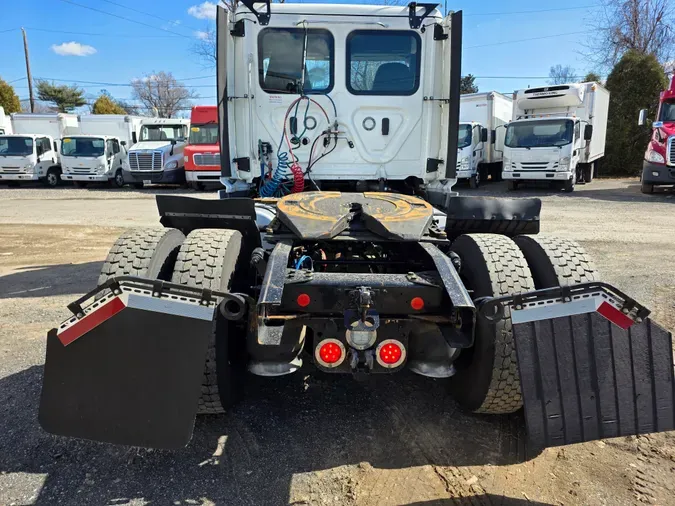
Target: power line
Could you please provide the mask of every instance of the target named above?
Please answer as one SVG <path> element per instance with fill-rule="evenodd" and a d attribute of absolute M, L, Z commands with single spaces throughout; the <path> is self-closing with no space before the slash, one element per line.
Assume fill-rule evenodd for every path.
<path fill-rule="evenodd" d="M 12 31 L 17 31 L 20 29 L 18 28 L 11 28 L 9 29 L 1 30 L 0 33 L 4 33 Z"/>
<path fill-rule="evenodd" d="M 478 45 L 470 46 L 466 46 L 465 49 L 479 48 L 502 45 L 504 44 L 517 43 L 537 40 L 560 37 L 572 35 L 585 34 L 594 32 L 591 30 L 587 30 L 585 31 L 581 31 L 558 34 L 536 37 L 498 42 Z"/>
<path fill-rule="evenodd" d="M 487 13 L 465 13 L 464 17 L 485 16 L 512 15 L 529 14 L 533 14 L 549 12 L 565 11 L 576 10 L 582 10 L 593 9 L 602 7 L 601 3 L 587 6 L 558 8 L 536 10 L 514 11 L 497 12 Z"/>
<path fill-rule="evenodd" d="M 107 33 L 98 33 L 86 32 L 70 31 L 56 30 L 40 28 L 36 28 L 26 27 L 27 30 L 39 31 L 44 32 L 65 34 L 74 35 L 97 36 L 109 37 L 118 38 L 175 38 L 175 36 L 171 35 L 162 36 L 158 35 L 122 35 Z"/>
<path fill-rule="evenodd" d="M 36 80 L 40 80 L 60 82 L 66 82 L 76 84 L 104 86 L 117 87 L 132 87 L 132 83 L 116 83 L 106 82 L 88 81 L 80 80 L 62 79 L 46 77 L 36 77 Z M 184 81 L 216 77 L 215 76 L 204 76 L 190 77 L 183 79 L 176 78 L 176 81 Z M 211 88 L 215 85 L 192 85 L 191 88 Z M 89 87 L 88 85 L 83 87 Z"/>
<path fill-rule="evenodd" d="M 74 2 L 71 0 L 60 0 L 60 1 L 93 11 L 111 16 L 120 19 L 143 26 L 148 27 L 166 32 L 181 37 L 190 39 L 194 39 L 195 37 L 190 36 L 171 31 L 163 28 L 122 16 L 105 11 L 92 7 Z"/>
<path fill-rule="evenodd" d="M 163 18 L 154 14 L 135 9 L 126 5 L 121 4 L 111 0 L 101 0 L 107 3 L 141 14 L 163 21 L 170 23 L 175 26 L 177 26 L 174 20 L 170 20 L 165 18 Z M 192 30 L 198 30 L 195 28 L 187 27 L 187 29 Z"/>

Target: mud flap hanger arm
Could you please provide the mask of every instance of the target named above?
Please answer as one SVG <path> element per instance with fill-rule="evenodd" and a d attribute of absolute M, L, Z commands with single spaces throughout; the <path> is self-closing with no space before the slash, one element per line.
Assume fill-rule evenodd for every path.
<path fill-rule="evenodd" d="M 595 293 L 601 293 L 614 299 L 618 302 L 621 312 L 639 323 L 650 315 L 650 310 L 640 304 L 615 287 L 603 282 L 588 282 L 573 285 L 542 289 L 531 292 L 494 298 L 488 297 L 476 300 L 479 316 L 490 322 L 495 322 L 505 318 L 504 306 L 509 306 L 513 309 L 520 310 L 527 306 L 550 300 L 563 303 L 568 303 L 575 299 L 587 297 Z"/>
<path fill-rule="evenodd" d="M 233 300 L 242 310 L 235 314 L 243 316 L 244 310 L 248 305 L 247 297 L 241 295 L 182 285 L 161 280 L 154 280 L 131 276 L 118 276 L 111 278 L 71 303 L 67 307 L 76 317 L 80 318 L 85 315 L 82 304 L 104 290 L 108 289 L 116 295 L 120 295 L 123 287 L 139 289 L 152 291 L 153 297 L 160 297 L 164 294 L 169 294 L 194 298 L 199 300 L 201 305 L 207 306 L 218 303 L 219 299 L 226 303 Z"/>

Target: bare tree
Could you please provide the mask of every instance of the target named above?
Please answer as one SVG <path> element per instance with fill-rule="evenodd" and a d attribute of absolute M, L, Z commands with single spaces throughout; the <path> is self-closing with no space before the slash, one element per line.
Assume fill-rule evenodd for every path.
<path fill-rule="evenodd" d="M 162 118 L 169 118 L 173 117 L 180 111 L 189 108 L 191 104 L 190 101 L 199 97 L 195 92 L 190 90 L 183 84 L 177 81 L 170 72 L 159 72 L 147 76 L 141 79 L 136 79 L 131 82 L 133 99 L 140 101 L 148 112 L 155 114 Z"/>
<path fill-rule="evenodd" d="M 675 32 L 672 27 L 675 20 L 672 0 L 605 0 L 603 11 L 594 17 L 592 24 L 594 34 L 589 41 L 588 47 L 591 52 L 590 56 L 600 65 L 605 68 L 613 66 L 627 50 L 634 50 L 640 54 L 653 55 L 663 64 L 673 55 L 675 44 Z"/>
<path fill-rule="evenodd" d="M 214 68 L 217 63 L 217 55 L 216 44 L 217 42 L 216 31 L 214 27 L 208 27 L 206 30 L 197 32 L 195 34 L 198 40 L 191 46 L 190 51 L 200 59 L 204 68 Z"/>
<path fill-rule="evenodd" d="M 558 64 L 551 67 L 549 73 L 549 84 L 563 84 L 573 82 L 577 80 L 577 76 L 575 72 L 575 69 L 568 65 L 564 66 Z"/>

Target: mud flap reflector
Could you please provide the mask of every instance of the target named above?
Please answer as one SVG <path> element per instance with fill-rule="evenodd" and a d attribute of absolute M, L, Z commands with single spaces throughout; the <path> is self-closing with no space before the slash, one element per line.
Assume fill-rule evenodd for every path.
<path fill-rule="evenodd" d="M 675 384 L 673 370 L 672 335 L 648 318 L 632 318 L 622 312 L 611 298 L 595 295 L 567 302 L 553 300 L 511 312 L 529 442 L 536 447 L 549 447 L 614 437 L 675 430 Z"/>
<path fill-rule="evenodd" d="M 55 434 L 125 445 L 170 449 L 184 447 L 191 439 L 208 343 L 213 324 L 214 307 L 195 298 L 164 295 L 157 297 L 150 291 L 124 288 L 119 295 L 109 294 L 87 307 L 79 317 L 72 318 L 48 333 L 46 360 L 38 421 L 46 431 Z"/>

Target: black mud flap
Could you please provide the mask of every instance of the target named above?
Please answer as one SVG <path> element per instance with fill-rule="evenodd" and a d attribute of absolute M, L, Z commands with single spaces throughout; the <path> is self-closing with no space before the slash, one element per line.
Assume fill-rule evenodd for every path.
<path fill-rule="evenodd" d="M 570 288 L 541 290 L 509 301 L 512 319 L 529 442 L 533 447 L 542 448 L 615 437 L 675 430 L 675 388 L 672 334 L 647 317 L 648 311 L 611 286 L 601 283 L 588 283 Z"/>
<path fill-rule="evenodd" d="M 104 296 L 86 307 L 80 306 L 82 299 L 70 306 L 76 315 L 48 333 L 46 360 L 38 421 L 46 431 L 54 434 L 118 444 L 165 449 L 183 448 L 191 439 L 199 395 L 206 353 L 216 305 L 209 294 L 187 293 L 184 286 L 179 294 L 170 289 L 171 285 L 137 279 L 133 282 L 109 282 L 85 297 L 106 292 Z"/>

